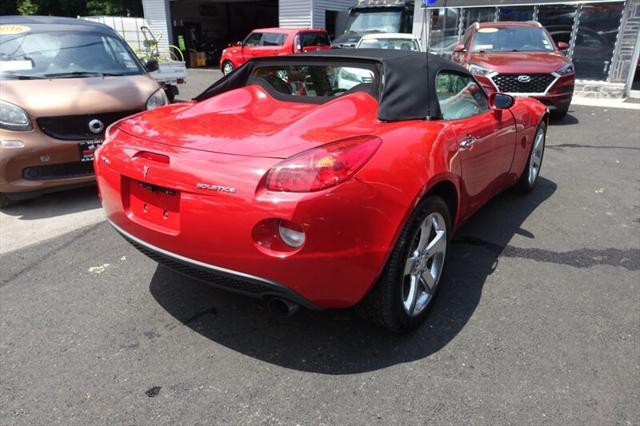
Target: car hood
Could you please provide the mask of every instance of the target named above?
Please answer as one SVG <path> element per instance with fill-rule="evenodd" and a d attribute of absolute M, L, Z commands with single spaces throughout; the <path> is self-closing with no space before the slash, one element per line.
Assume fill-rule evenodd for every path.
<path fill-rule="evenodd" d="M 80 115 L 96 113 L 138 110 L 144 109 L 148 97 L 159 89 L 159 85 L 147 75 L 129 76 L 45 79 L 31 80 L 0 80 L 0 98 L 19 106 L 27 111 L 32 118 L 68 115 Z"/>
<path fill-rule="evenodd" d="M 561 53 L 557 52 L 507 52 L 503 53 L 470 53 L 468 62 L 490 69 L 499 73 L 550 73 L 556 71 L 571 62 Z"/>
<path fill-rule="evenodd" d="M 377 119 L 377 101 L 364 92 L 357 92 L 337 98 L 321 105 L 316 104 L 278 101 L 259 86 L 248 86 L 220 94 L 204 101 L 177 104 L 161 108 L 135 116 L 122 122 L 118 129 L 131 135 L 151 141 L 194 150 L 238 155 L 275 158 L 285 158 L 308 149 L 351 136 L 370 134 Z"/>

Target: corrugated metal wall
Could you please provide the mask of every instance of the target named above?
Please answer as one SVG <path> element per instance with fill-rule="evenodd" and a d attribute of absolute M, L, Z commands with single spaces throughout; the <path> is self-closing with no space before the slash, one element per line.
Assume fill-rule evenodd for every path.
<path fill-rule="evenodd" d="M 168 54 L 168 46 L 172 39 L 169 3 L 169 0 L 142 0 L 144 16 L 150 29 L 156 38 L 161 37 L 159 43 L 159 50 L 164 54 Z"/>
<path fill-rule="evenodd" d="M 279 26 L 284 28 L 301 27 L 312 27 L 312 0 L 279 0 Z"/>
<path fill-rule="evenodd" d="M 279 0 L 279 25 L 282 27 L 302 27 L 325 28 L 325 11 L 345 11 L 356 4 L 356 0 Z"/>
<path fill-rule="evenodd" d="M 312 22 L 314 28 L 325 28 L 325 11 L 345 11 L 356 4 L 356 0 L 313 0 L 313 9 Z"/>

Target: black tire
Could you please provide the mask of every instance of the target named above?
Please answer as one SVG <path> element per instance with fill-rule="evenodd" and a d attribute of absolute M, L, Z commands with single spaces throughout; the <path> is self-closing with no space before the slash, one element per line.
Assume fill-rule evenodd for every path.
<path fill-rule="evenodd" d="M 437 196 L 428 196 L 418 205 L 411 215 L 400 236 L 377 283 L 367 295 L 356 307 L 357 312 L 367 319 L 393 332 L 400 333 L 406 333 L 416 329 L 425 321 L 437 295 L 438 290 L 444 278 L 451 239 L 451 221 L 449 209 L 445 201 Z M 405 265 L 411 252 L 414 241 L 421 225 L 431 213 L 439 213 L 444 219 L 446 226 L 446 248 L 443 267 L 427 305 L 418 316 L 411 316 L 405 311 L 403 297 L 405 273 Z"/>
<path fill-rule="evenodd" d="M 234 64 L 227 60 L 225 60 L 222 65 L 221 70 L 225 76 L 229 74 L 235 69 Z M 231 69 L 227 73 L 226 69 L 229 68 Z"/>
<path fill-rule="evenodd" d="M 530 193 L 535 187 L 539 178 L 539 176 L 544 157 L 544 152 L 546 144 L 547 126 L 546 121 L 543 120 L 536 129 L 536 136 L 541 129 L 543 130 L 544 136 L 542 143 L 542 151 L 539 162 L 538 171 L 533 182 L 530 181 L 529 176 L 529 171 L 534 153 L 535 141 L 535 135 L 532 143 L 526 166 L 514 188 L 518 192 L 525 194 Z"/>
<path fill-rule="evenodd" d="M 553 120 L 562 120 L 568 113 L 568 107 L 564 108 L 551 111 L 550 115 Z"/>
<path fill-rule="evenodd" d="M 17 204 L 17 201 L 11 199 L 6 196 L 5 194 L 1 193 L 0 194 L 0 208 L 6 208 L 11 206 Z"/>

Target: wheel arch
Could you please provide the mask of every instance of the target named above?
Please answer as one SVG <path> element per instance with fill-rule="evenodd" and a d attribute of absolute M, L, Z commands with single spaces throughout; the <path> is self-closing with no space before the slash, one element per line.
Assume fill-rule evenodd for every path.
<path fill-rule="evenodd" d="M 424 195 L 421 200 L 429 196 L 436 195 L 443 199 L 447 205 L 449 209 L 451 224 L 454 229 L 457 222 L 457 217 L 459 206 L 459 193 L 457 188 L 453 181 L 448 179 L 444 179 L 433 185 Z"/>

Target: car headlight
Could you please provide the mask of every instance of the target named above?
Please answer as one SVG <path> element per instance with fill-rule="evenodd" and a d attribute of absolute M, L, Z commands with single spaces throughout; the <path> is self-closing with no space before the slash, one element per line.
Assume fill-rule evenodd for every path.
<path fill-rule="evenodd" d="M 146 103 L 146 110 L 151 110 L 163 106 L 167 105 L 169 102 L 164 90 L 161 88 L 152 94 L 148 99 Z"/>
<path fill-rule="evenodd" d="M 572 63 L 568 63 L 558 70 L 554 72 L 560 76 L 564 76 L 575 72 L 575 69 L 573 64 Z"/>
<path fill-rule="evenodd" d="M 0 100 L 0 128 L 17 131 L 25 131 L 32 130 L 32 124 L 28 113 L 23 109 L 11 103 Z"/>
<path fill-rule="evenodd" d="M 483 76 L 487 75 L 493 72 L 493 70 L 485 68 L 475 64 L 471 63 L 469 63 L 467 68 L 470 73 L 474 75 L 478 75 Z"/>

